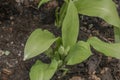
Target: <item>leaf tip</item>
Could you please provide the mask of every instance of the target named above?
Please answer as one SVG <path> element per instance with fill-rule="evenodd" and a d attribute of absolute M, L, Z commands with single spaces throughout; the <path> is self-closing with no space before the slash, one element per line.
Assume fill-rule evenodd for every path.
<path fill-rule="evenodd" d="M 24 56 L 23 61 L 27 60 L 29 58 L 26 56 Z"/>

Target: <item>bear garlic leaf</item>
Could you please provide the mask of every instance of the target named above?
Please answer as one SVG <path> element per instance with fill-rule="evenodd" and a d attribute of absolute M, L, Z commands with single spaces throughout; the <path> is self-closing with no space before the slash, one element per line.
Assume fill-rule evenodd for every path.
<path fill-rule="evenodd" d="M 71 47 L 72 46 L 76 43 L 78 35 L 79 29 L 79 19 L 77 10 L 73 2 L 74 1 L 70 1 L 68 5 L 68 7 L 65 18 L 64 18 L 62 26 L 62 39 L 63 45 L 65 48 L 66 50 L 67 47 Z"/>
<path fill-rule="evenodd" d="M 46 30 L 36 29 L 36 30 L 32 32 L 32 33 L 28 39 L 25 46 L 24 53 L 24 60 L 29 59 L 38 55 L 42 53 L 48 49 L 54 42 L 55 41 L 58 39 L 56 38 L 55 37 L 53 34 Z"/>
<path fill-rule="evenodd" d="M 51 0 L 40 0 L 39 5 L 38 3 L 38 8 L 43 4 L 47 3 L 47 2 Z"/>
<path fill-rule="evenodd" d="M 77 43 L 72 47 L 71 48 L 68 55 L 65 60 L 67 63 L 67 65 L 72 65 L 80 63 L 87 59 L 91 54 L 93 52 L 91 52 L 89 43 L 82 41 L 80 41 Z"/>
<path fill-rule="evenodd" d="M 57 70 L 58 66 L 58 62 L 54 59 L 53 59 L 51 64 L 49 66 L 45 72 L 45 75 L 43 80 L 50 80 L 50 78 L 54 75 Z"/>
<path fill-rule="evenodd" d="M 120 20 L 117 12 L 115 2 L 114 4 L 113 0 L 78 0 L 74 1 L 74 2 L 77 8 L 79 13 L 82 14 L 90 16 L 100 17 L 101 18 L 110 24 L 114 26 L 114 30 L 115 34 L 114 32 L 115 38 L 115 42 L 120 42 Z"/>
<path fill-rule="evenodd" d="M 118 59 L 120 59 L 120 50 L 119 52 L 120 47 L 120 43 L 107 43 L 102 41 L 96 37 L 92 37 L 88 39 L 88 43 L 96 50 L 102 53 L 107 56 L 114 57 Z"/>
<path fill-rule="evenodd" d="M 30 80 L 50 80 L 56 71 L 57 69 L 58 64 L 56 60 L 54 58 L 51 63 L 52 64 L 47 64 L 40 61 L 39 60 L 37 61 L 36 62 L 32 67 L 30 71 Z"/>
<path fill-rule="evenodd" d="M 78 10 L 79 13 L 85 15 L 99 17 L 101 18 L 110 24 L 115 26 L 116 27 L 120 28 L 120 20 L 117 12 L 115 3 L 111 0 L 78 0 L 74 1 L 75 5 Z"/>

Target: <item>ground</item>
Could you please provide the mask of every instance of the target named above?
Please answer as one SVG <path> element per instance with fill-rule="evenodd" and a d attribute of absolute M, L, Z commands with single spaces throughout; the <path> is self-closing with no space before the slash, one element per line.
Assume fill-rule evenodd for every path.
<path fill-rule="evenodd" d="M 47 60 L 44 55 L 40 55 L 36 57 L 26 61 L 23 61 L 24 49 L 25 43 L 31 32 L 38 28 L 46 29 L 55 34 L 56 36 L 61 35 L 60 29 L 56 28 L 56 26 L 54 26 L 54 21 L 55 17 L 54 16 L 55 6 L 57 6 L 58 5 L 50 6 L 54 4 L 51 3 L 46 5 L 39 9 L 37 7 L 38 0 L 33 0 L 35 1 L 31 2 L 28 0 L 24 3 L 20 2 L 19 1 L 19 0 L 1 0 L 0 3 L 0 80 L 30 80 L 29 77 L 29 72 L 31 67 L 35 62 L 38 59 L 45 61 Z M 108 57 L 105 56 L 94 50 L 93 51 L 93 55 L 91 56 L 85 61 L 79 64 L 72 66 L 66 66 L 69 70 L 69 71 L 65 76 L 61 76 L 62 71 L 60 71 L 56 72 L 56 73 L 51 80 L 120 80 L 120 60 L 114 58 Z M 92 17 L 93 18 L 86 16 L 80 15 L 81 23 L 80 31 L 78 40 L 87 40 L 88 37 L 92 36 L 96 36 L 100 38 L 102 40 L 106 42 L 114 42 L 113 32 L 113 28 L 108 24 L 102 20 L 98 18 Z M 118 7 L 118 13 L 120 9 L 119 7 L 120 1 L 118 0 L 114 1 L 117 3 Z M 19 2 L 16 2 L 14 1 L 18 1 Z"/>

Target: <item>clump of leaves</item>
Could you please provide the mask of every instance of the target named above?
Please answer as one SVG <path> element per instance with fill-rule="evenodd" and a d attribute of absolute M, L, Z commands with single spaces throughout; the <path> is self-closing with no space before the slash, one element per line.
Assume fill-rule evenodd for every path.
<path fill-rule="evenodd" d="M 60 27 L 61 27 L 62 35 L 62 37 L 57 37 L 57 38 L 50 32 L 46 30 L 37 29 L 33 32 L 32 33 L 27 41 L 24 52 L 24 60 L 29 59 L 38 55 L 42 53 L 46 54 L 47 56 L 51 58 L 51 63 L 49 64 L 44 63 L 38 60 L 32 67 L 30 73 L 30 79 L 33 80 L 50 80 L 56 71 L 62 68 L 64 68 L 65 65 L 74 65 L 82 62 L 88 58 L 92 53 L 90 47 L 91 46 L 96 50 L 104 54 L 104 55 L 114 57 L 120 59 L 120 50 L 119 52 L 120 46 L 120 31 L 119 33 L 120 27 L 120 22 L 116 9 L 115 5 L 112 0 L 64 0 L 64 3 L 60 11 L 56 16 L 56 25 Z M 99 17 L 103 19 L 110 24 L 111 24 L 115 27 L 115 31 L 116 41 L 119 43 L 107 43 L 102 41 L 96 37 L 91 37 L 86 41 L 77 41 L 78 36 L 79 32 L 79 20 L 78 13 L 90 16 L 94 16 Z M 49 1 L 50 0 L 41 0 L 40 6 L 41 5 Z M 55 48 L 50 47 L 54 42 L 55 44 Z"/>

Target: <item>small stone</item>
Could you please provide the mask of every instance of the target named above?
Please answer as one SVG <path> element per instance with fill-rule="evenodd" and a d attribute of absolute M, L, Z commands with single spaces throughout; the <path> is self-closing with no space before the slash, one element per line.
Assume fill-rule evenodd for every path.
<path fill-rule="evenodd" d="M 0 56 L 4 55 L 4 51 L 2 50 L 0 50 Z"/>
<path fill-rule="evenodd" d="M 83 31 L 84 31 L 88 30 L 84 27 L 81 27 L 79 28 Z"/>
<path fill-rule="evenodd" d="M 3 38 L 3 35 L 1 35 L 0 38 Z"/>
<path fill-rule="evenodd" d="M 4 68 L 2 71 L 2 73 L 3 73 L 9 76 L 10 75 L 12 74 L 12 71 L 8 69 Z"/>
<path fill-rule="evenodd" d="M 10 54 L 10 51 L 5 51 L 4 53 L 6 56 Z"/>
<path fill-rule="evenodd" d="M 21 56 L 21 53 L 19 53 L 18 56 Z"/>
<path fill-rule="evenodd" d="M 100 73 L 103 74 L 109 70 L 110 69 L 106 67 L 102 69 Z"/>
<path fill-rule="evenodd" d="M 6 61 L 6 65 L 10 68 L 16 67 L 18 63 L 18 60 L 16 59 L 11 59 L 8 61 Z"/>
<path fill-rule="evenodd" d="M 24 44 L 23 43 L 20 45 L 24 47 Z"/>
<path fill-rule="evenodd" d="M 88 78 L 91 80 L 102 80 L 100 78 L 95 75 L 92 75 Z"/>
<path fill-rule="evenodd" d="M 14 25 L 14 21 L 13 22 L 12 20 L 11 25 Z"/>
<path fill-rule="evenodd" d="M 90 29 L 95 25 L 91 24 L 89 25 L 89 29 Z"/>
<path fill-rule="evenodd" d="M 91 32 L 95 35 L 99 35 L 99 31 L 97 30 L 95 30 Z"/>
<path fill-rule="evenodd" d="M 13 20 L 15 18 L 12 16 L 10 16 L 10 20 Z"/>
<path fill-rule="evenodd" d="M 15 43 L 13 41 L 9 43 L 11 44 L 11 45 Z"/>
<path fill-rule="evenodd" d="M 68 80 L 84 80 L 86 79 L 79 77 L 81 76 L 74 76 L 70 79 Z"/>

